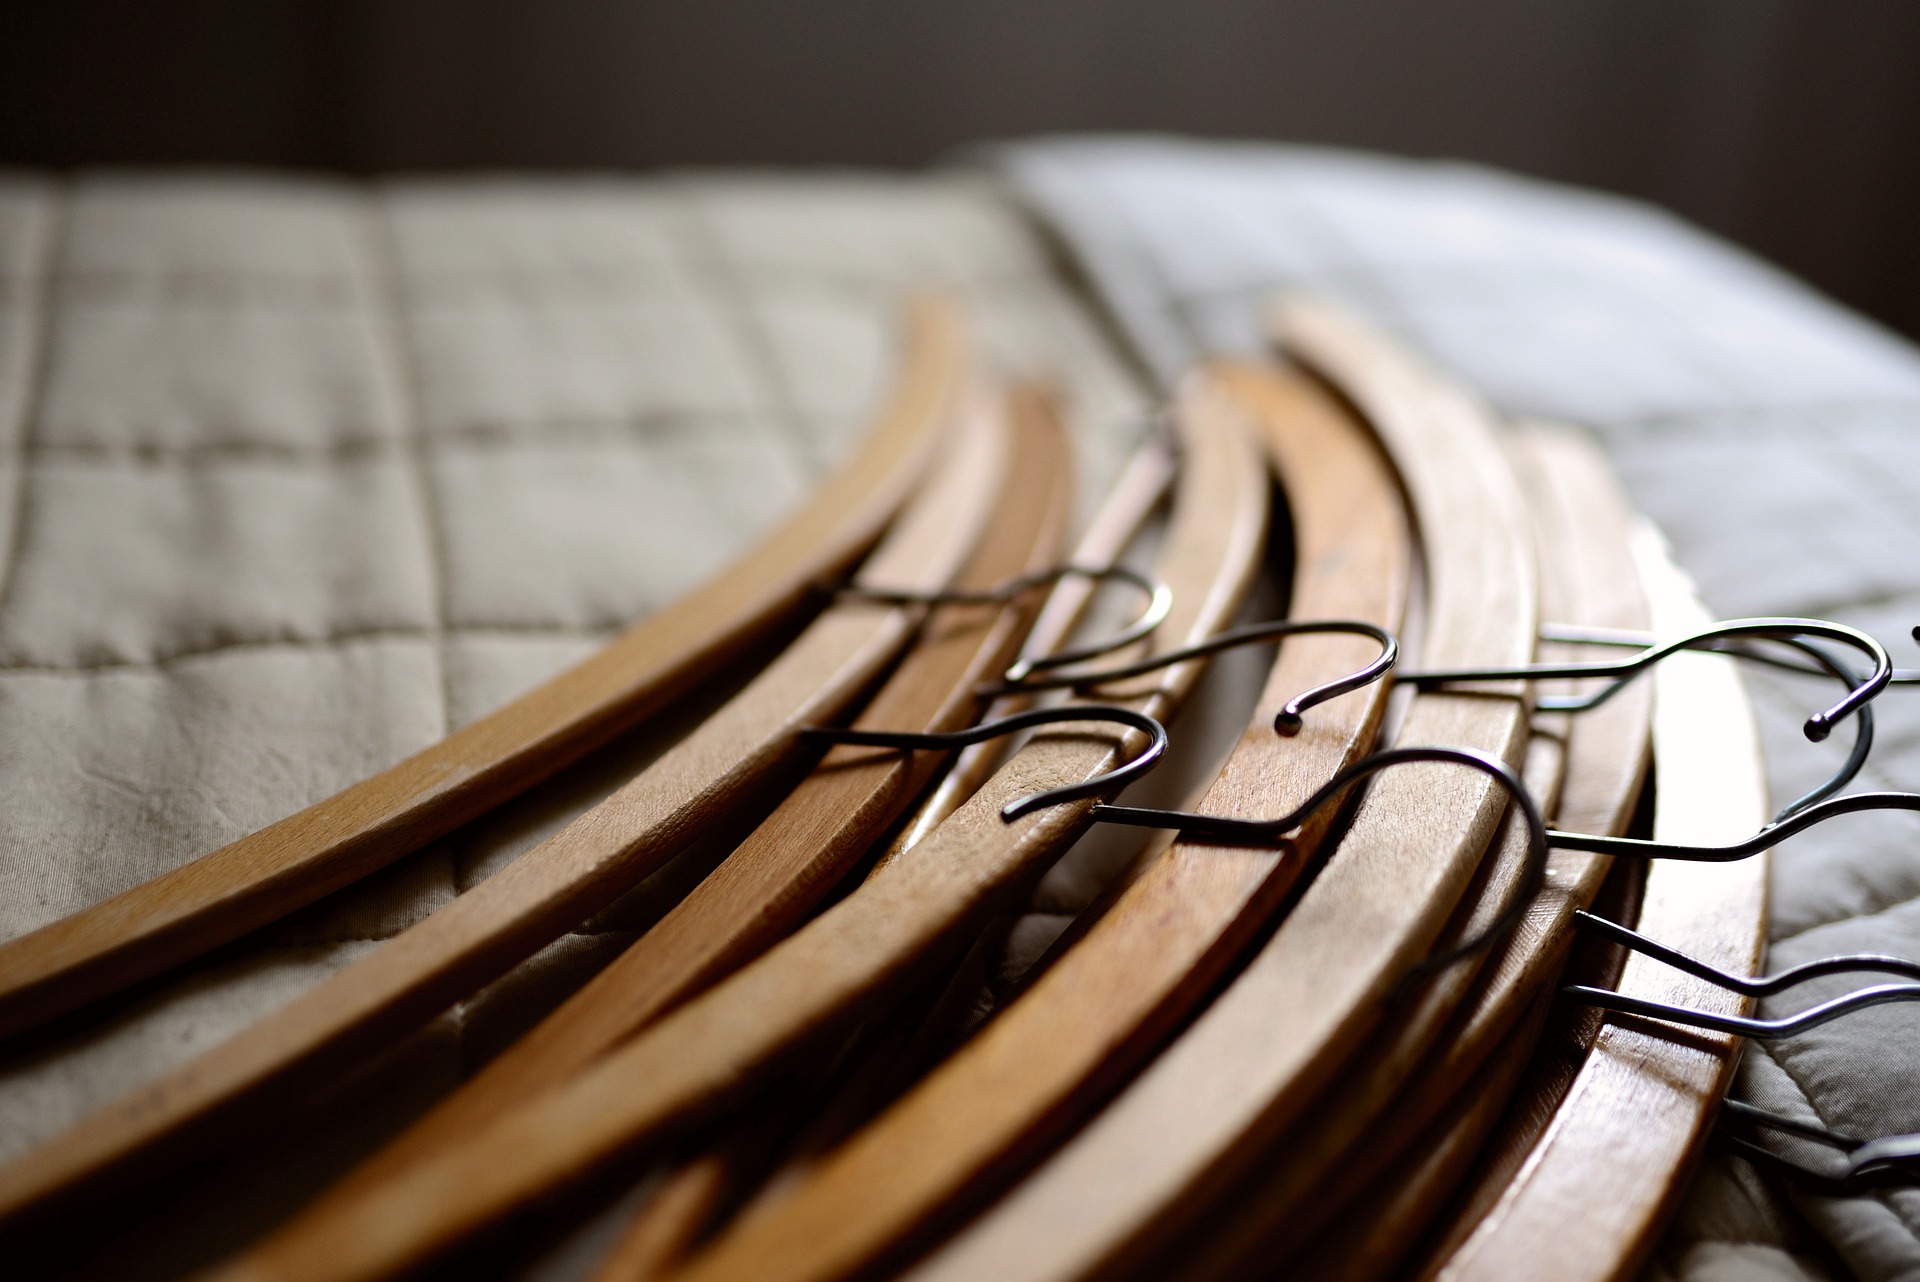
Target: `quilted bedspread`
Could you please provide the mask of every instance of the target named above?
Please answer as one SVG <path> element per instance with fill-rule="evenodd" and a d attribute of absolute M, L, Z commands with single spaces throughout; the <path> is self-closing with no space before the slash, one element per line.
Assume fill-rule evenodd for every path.
<path fill-rule="evenodd" d="M 885 379 L 901 290 L 940 280 L 967 294 L 1000 368 L 1047 373 L 1065 389 L 1081 451 L 1083 506 L 1098 495 L 1158 394 L 1198 352 L 1256 345 L 1259 300 L 1279 285 L 1328 293 L 1390 328 L 1513 414 L 1561 417 L 1599 431 L 1638 503 L 1662 524 L 1717 612 L 1831 614 L 1898 642 L 1920 614 L 1920 357 L 1754 261 L 1646 209 L 1475 171 L 1281 148 L 1084 139 L 1015 147 L 980 169 L 919 176 L 735 174 L 348 183 L 236 174 L 17 175 L 0 181 L 0 934 L 17 934 L 194 857 L 392 762 L 548 675 L 709 573 L 797 500 L 851 444 Z M 109 1098 L 207 1048 L 483 878 L 606 792 L 652 748 L 636 743 L 343 893 L 0 1062 L 0 1159 L 16 1154 Z M 679 893 L 669 870 L 373 1066 L 308 1151 L 267 1171 L 203 1172 L 89 1265 L 100 1277 L 168 1276 L 285 1211 L 378 1134 L 514 1035 Z M 1920 1276 L 1920 1194 L 1816 1200 L 1718 1158 L 1705 1168 L 1655 1267 L 1683 1276 Z M 1774 964 L 1846 950 L 1920 954 L 1920 832 L 1901 816 L 1868 816 L 1805 835 L 1775 854 Z M 1741 1091 L 1861 1134 L 1920 1129 L 1920 1012 L 1894 1006 L 1746 1057 Z M 1834 751 L 1799 739 L 1807 686 L 1750 673 L 1779 796 L 1829 769 Z M 1920 788 L 1920 714 L 1890 694 L 1867 786 Z"/>

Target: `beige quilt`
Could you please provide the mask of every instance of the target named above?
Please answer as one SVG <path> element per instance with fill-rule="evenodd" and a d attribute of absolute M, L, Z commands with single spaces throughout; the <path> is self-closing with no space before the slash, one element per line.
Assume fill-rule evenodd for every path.
<path fill-rule="evenodd" d="M 965 178 L 687 176 L 349 184 L 261 176 L 89 174 L 68 182 L 16 175 L 0 186 L 0 936 L 11 937 L 195 857 L 395 761 L 545 677 L 709 574 L 800 498 L 853 443 L 887 382 L 902 292 L 935 281 L 965 294 L 998 369 L 1044 373 L 1068 396 L 1080 449 L 1083 504 L 1098 496 L 1149 409 L 1142 384 L 1061 278 L 1042 240 L 991 183 Z M 568 775 L 488 820 L 38 1046 L 0 1062 L 0 1160 L 14 1155 L 123 1091 L 205 1049 L 476 883 L 616 785 L 649 750 L 639 743 Z M 163 1275 L 274 1214 L 379 1129 L 510 1037 L 659 911 L 663 887 L 644 887 L 406 1047 L 289 1169 L 213 1184 L 220 1195 L 163 1197 L 153 1225 L 93 1263 L 96 1277 Z"/>

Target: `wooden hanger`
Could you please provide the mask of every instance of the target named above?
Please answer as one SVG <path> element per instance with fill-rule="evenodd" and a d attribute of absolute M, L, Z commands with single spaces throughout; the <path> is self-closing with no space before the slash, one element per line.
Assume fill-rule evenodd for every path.
<path fill-rule="evenodd" d="M 926 839 L 772 950 L 574 1077 L 380 1186 L 321 1201 L 218 1275 L 228 1279 L 367 1279 L 389 1276 L 614 1155 L 747 1097 L 777 1069 L 903 991 L 1085 828 L 1092 798 L 1041 808 L 1007 823 L 1002 807 L 1046 789 L 1097 779 L 1142 748 L 1142 735 L 1089 724 L 1085 730 L 1037 734 Z M 1168 647 L 1202 641 L 1231 619 L 1263 551 L 1267 493 L 1264 472 L 1228 407 L 1192 388 L 1180 404 L 1187 442 L 1170 531 L 1159 559 L 1158 576 L 1174 593 L 1173 613 L 1159 632 Z M 1139 685 L 1128 706 L 1165 717 L 1199 676 L 1199 661 L 1170 665 Z"/>
<path fill-rule="evenodd" d="M 0 1217 L 7 1217 L 120 1170 L 135 1159 L 151 1167 L 167 1152 L 187 1150 L 242 1113 L 323 1085 L 344 1066 L 406 1034 L 590 916 L 725 817 L 728 810 L 789 770 L 808 751 L 796 734 L 803 725 L 836 722 L 848 715 L 909 643 L 925 612 L 842 599 L 825 612 L 737 696 L 630 782 L 504 869 L 251 1027 L 0 1169 Z M 863 582 L 929 592 L 947 585 L 981 535 L 1003 482 L 1011 448 L 1004 415 L 977 409 L 932 483 L 923 487 L 862 570 Z"/>
<path fill-rule="evenodd" d="M 845 572 L 873 545 L 915 485 L 938 434 L 954 412 L 966 362 L 963 329 L 953 304 L 923 296 L 909 310 L 903 361 L 894 392 L 859 451 L 798 510 L 713 580 L 638 624 L 582 663 L 398 764 L 329 798 L 139 886 L 0 946 L 0 1037 L 15 1035 L 184 962 L 337 890 L 508 800 L 666 708 L 678 694 L 724 665 L 816 599 L 813 589 Z"/>
<path fill-rule="evenodd" d="M 1171 1243 L 1292 1124 L 1340 1070 L 1381 1016 L 1390 992 L 1431 949 L 1493 839 L 1507 795 L 1483 774 L 1425 766 L 1378 776 L 1339 847 L 1266 945 L 1182 1035 L 1066 1147 L 915 1273 L 916 1278 L 1074 1279 L 1124 1267 Z M 1529 662 L 1537 627 L 1534 562 L 1524 503 L 1484 410 L 1357 322 L 1297 303 L 1281 314 L 1285 344 L 1345 391 L 1380 438 L 1408 493 L 1424 556 L 1428 606 L 1422 664 Z M 1528 714 L 1522 692 L 1510 683 L 1489 694 L 1417 694 L 1410 704 L 1396 743 L 1474 746 L 1514 762 L 1524 748 Z"/>
<path fill-rule="evenodd" d="M 1187 1015 L 1313 862 L 1334 815 L 1318 815 L 1284 851 L 1177 842 L 1132 882 L 1094 926 L 1010 1008 L 762 1215 L 745 1218 L 678 1276 L 702 1282 L 725 1277 L 830 1278 L 853 1272 L 893 1249 L 924 1223 L 949 1214 L 992 1173 L 1016 1170 L 1100 1100 Z M 1397 631 L 1405 611 L 1413 553 L 1397 486 L 1375 445 L 1330 395 L 1301 374 L 1225 365 L 1208 374 L 1268 446 L 1289 499 L 1297 558 L 1291 618 L 1355 618 Z M 1206 813 L 1256 818 L 1285 813 L 1372 747 L 1386 703 L 1381 681 L 1314 710 L 1299 736 L 1285 740 L 1273 732 L 1274 716 L 1293 695 L 1362 667 L 1378 650 L 1369 639 L 1332 636 L 1286 640 L 1250 724 L 1199 808 Z"/>
<path fill-rule="evenodd" d="M 1308 1119 L 1275 1148 L 1268 1167 L 1212 1216 L 1182 1252 L 1181 1279 L 1233 1277 L 1295 1257 L 1317 1233 L 1326 1244 L 1312 1255 L 1315 1269 L 1360 1274 L 1398 1260 L 1435 1207 L 1421 1197 L 1446 1190 L 1479 1151 L 1467 1141 L 1495 1121 L 1504 1098 L 1495 1088 L 1518 1078 L 1508 1059 L 1526 1060 L 1531 1042 L 1513 1033 L 1559 975 L 1573 937 L 1572 912 L 1589 905 L 1613 861 L 1583 852 L 1553 850 L 1547 878 L 1521 921 L 1491 950 L 1484 966 L 1441 974 L 1408 999 Z M 1635 516 L 1595 443 L 1571 429 L 1531 425 L 1504 442 L 1527 495 L 1541 557 L 1543 612 L 1559 623 L 1643 631 L 1648 615 L 1630 542 Z M 1557 826 L 1571 831 L 1623 833 L 1645 782 L 1652 685 L 1642 680 L 1580 715 L 1534 713 L 1527 784 L 1544 806 L 1555 791 L 1538 778 L 1542 753 L 1565 757 L 1564 779 L 1552 808 Z M 1486 887 L 1475 920 L 1454 931 L 1471 936 L 1506 902 L 1506 886 Z M 1515 829 L 1506 849 L 1515 862 L 1524 857 L 1524 834 Z M 1332 1218 L 1373 1184 L 1366 1206 Z M 1347 1229 L 1368 1224 L 1364 1250 Z M 1543 644 L 1543 660 L 1563 658 Z M 1471 984 L 1464 1001 L 1453 986 Z"/>
<path fill-rule="evenodd" d="M 342 1188 L 380 1180 L 582 1067 L 734 969 L 798 926 L 830 889 L 924 790 L 941 761 L 934 752 L 905 753 L 843 747 L 833 749 L 758 828 L 679 904 L 559 1008 L 345 1179 Z M 931 615 L 919 639 L 855 723 L 868 728 L 950 730 L 974 722 L 981 703 L 975 687 L 997 680 L 1012 661 L 1034 613 L 1029 601 L 1000 606 L 943 605 Z M 1070 446 L 1057 414 L 1041 393 L 1028 387 L 1007 397 L 1014 452 L 992 521 L 954 586 L 977 591 L 1058 565 L 1072 507 Z"/>
<path fill-rule="evenodd" d="M 1469 1212 L 1432 1263 L 1431 1276 L 1452 1280 L 1537 1277 L 1542 1260 L 1552 1260 L 1554 1273 L 1574 1280 L 1631 1277 L 1650 1251 L 1724 1095 L 1737 1060 L 1736 1038 L 1611 1015 L 1603 1023 L 1570 1089 L 1510 1181 L 1468 1197 Z M 1769 808 L 1752 713 L 1732 659 L 1691 652 L 1671 659 L 1656 672 L 1654 716 L 1655 836 L 1663 841 L 1708 842 L 1744 837 L 1769 820 Z M 1754 974 L 1764 950 L 1766 863 L 1764 857 L 1723 864 L 1653 861 L 1647 870 L 1636 929 L 1736 974 Z M 1675 636 L 1709 619 L 1651 529 L 1643 528 L 1634 539 L 1657 633 Z M 1635 953 L 1620 972 L 1619 991 L 1711 1010 L 1745 1013 L 1748 1001 Z"/>
<path fill-rule="evenodd" d="M 605 1282 L 637 1282 L 657 1276 L 684 1257 L 743 1179 L 752 1178 L 745 1166 L 760 1157 L 764 1128 L 749 1128 L 750 1133 L 729 1135 L 671 1173 L 637 1211 L 602 1258 L 594 1277 Z M 1175 458 L 1167 443 L 1155 437 L 1133 455 L 1101 505 L 1072 556 L 1073 565 L 1104 565 L 1118 560 L 1162 498 L 1174 475 Z M 937 826 L 985 781 L 995 763 L 991 743 L 964 750 L 876 863 L 876 872 Z M 1094 585 L 1076 576 L 1058 583 L 1029 633 L 1021 654 L 1027 658 L 1045 657 L 1064 649 L 1091 599 Z M 988 718 L 1007 715 L 1026 705 L 1026 697 L 1002 696 L 988 709 Z M 861 723 L 882 724 L 871 708 Z"/>

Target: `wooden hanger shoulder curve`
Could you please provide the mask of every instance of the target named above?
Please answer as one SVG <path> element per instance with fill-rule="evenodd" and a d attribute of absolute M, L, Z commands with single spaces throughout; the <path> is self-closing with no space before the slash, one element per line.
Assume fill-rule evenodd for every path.
<path fill-rule="evenodd" d="M 1323 1242 L 1318 1266 L 1359 1271 L 1414 1245 L 1390 1236 L 1398 1222 L 1411 1234 L 1424 1225 L 1414 1186 L 1424 1175 L 1428 1191 L 1446 1184 L 1479 1151 L 1448 1132 L 1436 1139 L 1437 1118 L 1449 1110 L 1460 1127 L 1485 1127 L 1493 1120 L 1481 1100 L 1517 1074 L 1506 1061 L 1515 1053 L 1525 1060 L 1531 1040 L 1512 1031 L 1558 976 L 1572 938 L 1571 913 L 1590 904 L 1611 861 L 1574 851 L 1552 851 L 1546 880 L 1523 919 L 1492 948 L 1482 967 L 1440 974 L 1407 1000 L 1303 1125 L 1282 1141 L 1284 1156 L 1233 1197 L 1183 1253 L 1182 1280 L 1236 1276 L 1245 1268 L 1291 1258 L 1317 1233 Z M 1571 429 L 1530 425 L 1504 440 L 1525 487 L 1541 554 L 1543 606 L 1553 620 L 1584 626 L 1645 630 L 1648 613 L 1631 547 L 1634 516 L 1596 445 Z M 1530 789 L 1557 817 L 1557 827 L 1622 834 L 1631 820 L 1646 770 L 1652 686 L 1639 681 L 1599 707 L 1577 715 L 1535 712 L 1527 775 Z M 1365 1212 L 1341 1210 L 1375 1183 L 1369 1207 L 1379 1208 L 1365 1248 L 1330 1241 L 1345 1226 L 1367 1223 Z M 1535 757 L 1564 752 L 1564 781 L 1553 791 L 1535 779 Z M 1501 889 L 1483 889 L 1482 919 L 1505 900 Z M 1465 999 L 1450 988 L 1470 983 Z"/>
<path fill-rule="evenodd" d="M 1186 1031 L 1049 1162 L 913 1274 L 917 1278 L 1059 1279 L 1086 1276 L 1144 1255 L 1174 1239 L 1298 1117 L 1377 1022 L 1390 992 L 1441 932 L 1493 837 L 1507 798 L 1487 777 L 1424 767 L 1378 777 L 1336 852 L 1266 945 Z M 1282 325 L 1287 345 L 1348 395 L 1381 439 L 1409 496 L 1427 570 L 1428 612 L 1423 663 L 1445 662 L 1440 656 L 1499 655 L 1502 663 L 1530 662 L 1537 625 L 1536 576 L 1523 502 L 1487 416 L 1472 401 L 1350 320 L 1297 304 Z M 1414 696 L 1395 743 L 1472 745 L 1515 762 L 1526 744 L 1527 712 L 1522 691 L 1509 684 L 1493 694 Z"/>
<path fill-rule="evenodd" d="M 161 876 L 0 946 L 0 1037 L 16 1035 L 186 961 L 339 889 L 502 803 L 664 709 L 677 691 L 719 668 L 806 604 L 812 588 L 843 573 L 872 546 L 914 486 L 963 384 L 966 358 L 962 325 L 952 304 L 927 296 L 912 306 L 897 388 L 859 451 L 798 510 L 713 580 L 637 625 L 582 663 L 376 776 Z"/>
<path fill-rule="evenodd" d="M 154 1163 L 192 1148 L 243 1111 L 324 1083 L 339 1068 L 403 1035 L 585 919 L 721 819 L 730 806 L 800 758 L 799 727 L 844 718 L 910 641 L 925 611 L 844 600 L 829 608 L 741 692 L 627 784 L 499 872 L 231 1039 L 105 1108 L 0 1170 L 0 1218 L 11 1217 L 108 1179 L 134 1162 Z M 951 456 L 909 505 L 862 570 L 877 584 L 930 591 L 945 587 L 985 528 L 1011 452 L 1004 417 L 989 413 L 973 430 L 951 434 Z"/>
<path fill-rule="evenodd" d="M 746 1164 L 759 1153 L 757 1133 L 729 1135 L 677 1168 L 634 1214 L 596 1268 L 596 1282 L 639 1282 L 662 1274 L 682 1260 L 707 1228 L 724 1200 L 752 1176 Z M 1174 475 L 1175 459 L 1169 444 L 1156 435 L 1136 451 L 1106 496 L 1072 555 L 1074 565 L 1103 565 L 1118 561 L 1158 505 Z M 963 751 L 884 852 L 869 875 L 906 852 L 970 796 L 992 772 L 996 744 L 987 743 Z M 1064 649 L 1093 595 L 1093 585 L 1083 578 L 1068 578 L 1055 586 L 1021 649 L 1024 658 L 1045 657 Z M 989 708 L 988 718 L 1006 715 L 1028 705 L 1028 698 L 1004 695 Z"/>
<path fill-rule="evenodd" d="M 781 1065 L 911 983 L 928 960 L 966 935 L 1010 888 L 1055 856 L 1086 824 L 1092 798 L 1041 809 L 1007 823 L 1001 806 L 1043 790 L 1096 778 L 1139 749 L 1141 736 L 1093 726 L 1035 736 L 926 839 L 772 950 L 571 1079 L 429 1159 L 356 1196 L 324 1200 L 218 1274 L 223 1278 L 319 1281 L 388 1277 L 594 1165 L 744 1097 Z M 1173 613 L 1160 630 L 1168 647 L 1210 637 L 1232 616 L 1250 582 L 1264 544 L 1267 496 L 1264 475 L 1236 424 L 1201 401 L 1183 406 L 1189 433 L 1171 526 L 1156 569 L 1174 595 Z M 1199 676 L 1199 661 L 1171 665 L 1140 686 L 1130 706 L 1164 717 Z"/>
<path fill-rule="evenodd" d="M 1737 1059 L 1737 1038 L 1694 1030 L 1664 1030 L 1653 1022 L 1608 1017 L 1562 1102 L 1517 1173 L 1454 1249 L 1432 1265 L 1432 1276 L 1452 1280 L 1530 1276 L 1547 1257 L 1569 1278 L 1607 1279 L 1629 1276 L 1651 1248 L 1730 1081 Z M 1766 822 L 1770 814 L 1752 712 L 1732 659 L 1693 652 L 1667 661 L 1654 676 L 1655 836 L 1677 842 L 1714 842 L 1749 833 Z M 1657 860 L 1648 869 L 1637 929 L 1718 967 L 1753 974 L 1764 947 L 1766 860 L 1761 857 L 1722 865 Z M 1635 538 L 1657 632 L 1677 634 L 1703 625 L 1709 618 L 1650 526 Z M 1620 974 L 1619 991 L 1711 1010 L 1744 1013 L 1749 1001 L 1633 954 Z"/>
<path fill-rule="evenodd" d="M 728 1231 L 681 1274 L 688 1282 L 743 1276 L 824 1279 L 859 1270 L 981 1185 L 983 1173 L 1017 1167 L 1095 1103 L 1199 1001 L 1315 856 L 1333 816 L 1314 821 L 1283 851 L 1177 843 L 1149 866 L 1035 985 L 930 1076 L 759 1215 Z M 1208 375 L 1218 394 L 1248 419 L 1248 433 L 1269 441 L 1293 515 L 1296 560 L 1292 618 L 1355 618 L 1397 631 L 1405 611 L 1413 553 L 1397 486 L 1374 445 L 1328 394 L 1301 375 L 1247 367 L 1221 367 Z M 1354 670 L 1373 657 L 1373 643 L 1357 637 L 1286 641 L 1247 729 L 1199 808 L 1246 819 L 1284 813 L 1372 747 L 1385 706 L 1386 686 L 1379 682 L 1316 710 L 1299 736 L 1285 740 L 1273 733 L 1273 717 L 1294 694 Z"/>
<path fill-rule="evenodd" d="M 795 927 L 922 790 L 938 764 L 937 754 L 886 752 L 834 748 L 754 832 L 680 903 L 554 1012 L 345 1179 L 342 1189 L 381 1178 L 567 1076 L 748 960 Z M 971 723 L 978 708 L 977 686 L 997 680 L 1014 656 L 1034 612 L 1025 601 L 1002 606 L 944 605 L 933 611 L 918 640 L 854 724 L 859 727 L 945 731 Z M 1007 482 L 986 532 L 954 586 L 979 591 L 1058 564 L 1072 507 L 1070 445 L 1057 415 L 1034 388 L 1009 396 L 1014 447 Z"/>

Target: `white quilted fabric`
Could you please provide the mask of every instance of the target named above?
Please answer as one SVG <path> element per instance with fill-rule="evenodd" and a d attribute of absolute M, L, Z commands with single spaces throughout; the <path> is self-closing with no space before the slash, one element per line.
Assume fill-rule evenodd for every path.
<path fill-rule="evenodd" d="M 1811 614 L 1837 618 L 1874 631 L 1909 665 L 1920 600 L 1920 359 L 1910 347 L 1746 256 L 1649 208 L 1455 165 L 1419 164 L 1297 147 L 1201 144 L 1139 138 L 1043 142 L 1010 148 L 1003 163 L 1075 250 L 1122 327 L 1165 381 L 1201 351 L 1258 348 L 1263 301 L 1277 288 L 1307 289 L 1341 300 L 1455 372 L 1510 414 L 1576 421 L 1598 432 L 1638 505 L 1662 525 L 1719 615 Z M 1920 1192 L 1837 1199 L 1790 1195 L 1805 1224 L 1784 1208 L 1782 1190 L 1739 1165 L 1710 1162 L 1655 1264 L 1693 1281 L 1766 1272 L 1792 1277 L 1842 1269 L 1873 1279 L 1920 1277 Z M 1818 828 L 1774 851 L 1771 962 L 1779 968 L 1843 951 L 1920 956 L 1920 820 L 1884 813 Z M 1748 1050 L 1739 1090 L 1757 1101 L 1861 1136 L 1920 1130 L 1920 1007 L 1882 1007 L 1796 1039 Z M 1833 768 L 1843 747 L 1807 745 L 1798 724 L 1827 692 L 1759 671 L 1750 672 L 1777 798 L 1795 797 Z M 1920 706 L 1898 692 L 1880 702 L 1878 750 L 1856 787 L 1920 789 Z M 1766 1003 L 1764 1014 L 1785 1014 L 1863 982 L 1845 977 Z"/>
<path fill-rule="evenodd" d="M 1038 238 L 991 184 L 975 178 L 728 176 L 409 182 L 377 187 L 263 176 L 94 174 L 69 182 L 16 174 L 0 185 L 0 859 L 0 938 L 25 931 L 192 858 L 381 768 L 534 683 L 709 574 L 806 492 L 857 438 L 890 373 L 898 303 L 907 288 L 941 282 L 965 292 L 1000 369 L 1047 374 L 1067 392 L 1080 440 L 1084 503 L 1098 496 L 1147 410 L 1142 386 L 1058 277 Z M 650 750 L 642 743 L 569 774 L 506 812 L 0 1063 L 0 1160 L 219 1040 L 454 897 L 616 785 Z M 278 1213 L 379 1129 L 484 1057 L 653 917 L 665 892 L 645 887 L 399 1052 L 284 1171 L 252 1169 L 209 1196 L 160 1190 L 152 1223 L 90 1265 L 96 1277 L 165 1275 Z"/>

